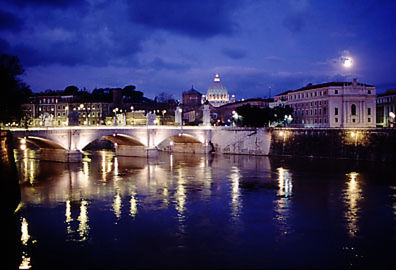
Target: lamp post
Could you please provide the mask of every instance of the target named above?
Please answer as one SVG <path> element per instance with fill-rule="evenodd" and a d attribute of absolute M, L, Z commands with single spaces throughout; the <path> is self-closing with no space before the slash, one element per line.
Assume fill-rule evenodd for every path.
<path fill-rule="evenodd" d="M 134 106 L 132 106 L 130 107 L 132 114 L 132 119 L 131 124 L 134 125 Z"/>
<path fill-rule="evenodd" d="M 391 118 L 390 123 L 390 127 L 393 127 L 394 125 L 394 121 L 396 116 L 394 112 L 389 112 L 390 120 Z"/>
<path fill-rule="evenodd" d="M 79 106 L 81 111 L 85 110 L 84 104 L 80 104 L 80 106 Z M 86 119 L 85 120 L 83 124 L 85 125 L 86 123 Z M 85 119 L 86 117 L 85 115 Z"/>
<path fill-rule="evenodd" d="M 237 123 L 239 116 L 237 112 L 236 111 L 232 111 L 233 125 L 234 126 L 238 125 L 237 124 Z"/>
<path fill-rule="evenodd" d="M 113 110 L 114 114 L 114 126 L 117 126 L 117 113 L 119 109 L 118 108 L 114 108 Z"/>
<path fill-rule="evenodd" d="M 165 121 L 165 117 L 164 116 L 166 112 L 166 110 L 162 110 L 162 125 L 164 125 Z"/>

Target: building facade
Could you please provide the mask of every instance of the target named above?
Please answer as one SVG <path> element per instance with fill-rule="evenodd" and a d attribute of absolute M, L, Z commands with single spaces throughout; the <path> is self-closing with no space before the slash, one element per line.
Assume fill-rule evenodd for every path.
<path fill-rule="evenodd" d="M 110 103 L 100 102 L 78 102 L 74 96 L 53 95 L 49 96 L 43 95 L 35 96 L 30 98 L 30 102 L 22 105 L 26 121 L 26 125 L 31 126 L 68 126 L 69 119 L 68 117 L 70 113 L 74 111 L 79 114 L 79 125 L 97 125 L 104 124 L 104 118 L 110 114 L 109 109 Z"/>
<path fill-rule="evenodd" d="M 355 79 L 351 82 L 333 82 L 315 85 L 310 84 L 300 89 L 292 91 L 285 92 L 274 97 L 275 104 L 289 105 L 293 110 L 293 116 L 292 126 L 301 127 L 328 127 L 335 128 L 376 127 L 376 88 L 371 85 L 360 83 Z"/>
<path fill-rule="evenodd" d="M 376 101 L 376 105 L 377 125 L 383 127 L 394 127 L 395 125 L 396 103 L 396 90 L 387 90 L 386 93 L 378 95 Z"/>

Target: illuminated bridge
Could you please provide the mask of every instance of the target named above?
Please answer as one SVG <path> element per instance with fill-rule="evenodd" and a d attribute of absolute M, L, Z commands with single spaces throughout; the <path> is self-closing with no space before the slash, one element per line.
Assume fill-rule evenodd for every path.
<path fill-rule="evenodd" d="M 26 144 L 32 144 L 40 149 L 40 159 L 67 162 L 81 161 L 81 153 L 87 145 L 99 139 L 105 139 L 115 144 L 116 154 L 127 156 L 148 156 L 155 155 L 158 150 L 185 152 L 208 152 L 212 133 L 212 127 L 208 126 L 197 127 L 163 126 L 144 126 L 140 127 L 136 126 L 114 127 L 90 127 L 76 126 L 78 127 L 54 128 L 45 128 L 11 129 L 14 138 L 19 139 L 21 147 L 26 147 Z"/>
<path fill-rule="evenodd" d="M 271 131 L 266 128 L 247 128 L 225 127 L 201 126 L 105 126 L 96 127 L 78 126 L 76 127 L 66 127 L 15 129 L 10 130 L 14 138 L 19 141 L 19 145 L 22 150 L 28 146 L 33 145 L 40 150 L 40 160 L 46 160 L 64 162 L 77 162 L 82 160 L 82 152 L 86 146 L 98 140 L 108 140 L 114 144 L 116 155 L 123 156 L 135 156 L 146 157 L 154 156 L 160 151 L 198 153 L 207 153 L 212 150 L 218 153 L 262 155 L 269 155 L 271 140 Z"/>

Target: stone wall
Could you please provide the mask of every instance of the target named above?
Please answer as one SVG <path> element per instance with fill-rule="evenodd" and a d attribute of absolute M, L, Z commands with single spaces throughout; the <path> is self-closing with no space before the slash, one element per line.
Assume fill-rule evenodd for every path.
<path fill-rule="evenodd" d="M 308 156 L 317 157 L 342 158 L 364 160 L 368 160 L 388 162 L 396 160 L 396 130 L 390 129 L 297 129 L 276 129 L 272 130 L 272 136 L 270 154 L 275 155 Z"/>
<path fill-rule="evenodd" d="M 213 148 L 214 152 L 224 154 L 236 154 L 259 155 L 268 155 L 270 150 L 271 134 L 268 129 L 264 128 L 219 128 L 212 131 L 211 145 Z"/>

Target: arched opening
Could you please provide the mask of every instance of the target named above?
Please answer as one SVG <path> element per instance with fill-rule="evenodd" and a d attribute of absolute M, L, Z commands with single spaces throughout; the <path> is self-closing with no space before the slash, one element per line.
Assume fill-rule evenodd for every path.
<path fill-rule="evenodd" d="M 114 151 L 117 156 L 146 156 L 146 152 L 145 145 L 138 140 L 134 138 L 127 135 L 121 134 L 114 134 L 112 135 L 106 135 L 88 145 L 83 149 L 96 150 L 110 150 Z"/>

